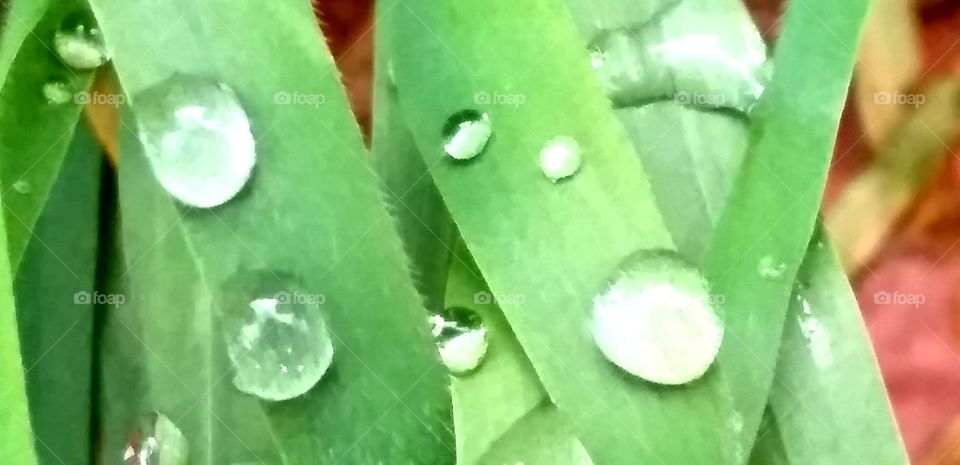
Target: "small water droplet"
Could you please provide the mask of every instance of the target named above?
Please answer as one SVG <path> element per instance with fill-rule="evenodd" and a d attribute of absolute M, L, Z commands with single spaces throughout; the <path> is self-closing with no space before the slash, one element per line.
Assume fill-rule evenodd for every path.
<path fill-rule="evenodd" d="M 469 309 L 462 307 L 450 307 L 430 317 L 432 332 L 440 352 L 442 361 L 453 374 L 458 375 L 466 374 L 479 366 L 483 359 L 488 347 L 486 335 L 486 329 L 479 314 Z"/>
<path fill-rule="evenodd" d="M 97 68 L 110 60 L 102 34 L 98 27 L 71 17 L 64 24 L 54 35 L 53 45 L 55 51 L 64 63 L 73 68 L 85 70 Z"/>
<path fill-rule="evenodd" d="M 758 267 L 759 272 L 762 277 L 768 279 L 778 279 L 782 277 L 786 269 L 786 264 L 782 262 L 778 262 L 774 257 L 767 255 L 760 259 Z"/>
<path fill-rule="evenodd" d="M 576 140 L 570 137 L 564 136 L 560 136 L 549 141 L 540 153 L 540 163 L 541 169 L 545 176 L 554 182 L 573 175 L 579 170 L 582 162 L 582 151 Z"/>
<path fill-rule="evenodd" d="M 131 433 L 127 447 L 124 451 L 123 456 L 124 463 L 131 465 L 185 465 L 188 460 L 188 443 L 184 435 L 169 418 L 158 412 L 152 412 L 141 419 Z"/>
<path fill-rule="evenodd" d="M 300 298 L 312 296 L 302 290 L 293 278 L 264 271 L 239 273 L 225 285 L 222 312 L 222 326 L 230 359 L 234 368 L 234 385 L 241 391 L 269 400 L 284 400 L 303 395 L 318 382 L 331 365 L 334 351 L 331 338 L 319 304 L 320 299 Z M 297 366 L 298 370 L 289 370 L 289 366 Z"/>
<path fill-rule="evenodd" d="M 23 179 L 19 179 L 13 183 L 12 187 L 14 191 L 20 194 L 25 195 L 32 193 L 32 185 L 27 180 Z"/>
<path fill-rule="evenodd" d="M 74 94 L 71 88 L 65 83 L 61 81 L 51 81 L 44 84 L 42 88 L 43 95 L 50 104 L 58 105 L 68 103 L 74 99 Z"/>
<path fill-rule="evenodd" d="M 134 97 L 140 139 L 145 153 L 160 184 L 172 196 L 187 205 L 203 208 L 215 207 L 228 201 L 241 191 L 249 180 L 256 161 L 255 142 L 250 129 L 250 122 L 235 92 L 225 85 L 197 77 L 176 75 Z"/>
<path fill-rule="evenodd" d="M 444 143 L 444 149 L 447 155 L 458 160 L 465 160 L 473 158 L 484 151 L 492 135 L 492 123 L 488 114 L 476 110 L 468 109 L 456 113 L 449 117 L 444 126 L 442 132 Z"/>
<path fill-rule="evenodd" d="M 750 17 L 741 10 L 695 2 L 681 2 L 650 22 L 631 27 L 622 27 L 600 30 L 589 43 L 589 58 L 601 84 L 615 108 L 638 106 L 658 100 L 672 99 L 679 104 L 709 109 L 726 108 L 749 113 L 762 94 L 771 74 L 771 65 L 766 56 L 766 47 Z"/>
<path fill-rule="evenodd" d="M 698 269 L 672 250 L 647 250 L 632 254 L 623 261 L 615 275 L 594 300 L 592 330 L 595 341 L 606 358 L 629 373 L 655 383 L 671 385 L 683 384 L 699 378 L 705 373 L 718 354 L 724 331 L 722 322 L 709 292 L 708 284 Z"/>
<path fill-rule="evenodd" d="M 810 350 L 815 364 L 822 369 L 830 368 L 833 364 L 832 338 L 830 333 L 815 314 L 809 301 L 800 294 L 795 294 L 796 304 L 800 306 L 800 311 L 797 317 L 801 332 L 807 341 Z"/>

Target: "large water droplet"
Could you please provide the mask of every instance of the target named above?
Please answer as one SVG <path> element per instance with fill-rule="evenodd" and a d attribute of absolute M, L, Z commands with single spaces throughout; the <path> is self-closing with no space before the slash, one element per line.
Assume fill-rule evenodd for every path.
<path fill-rule="evenodd" d="M 603 290 L 594 300 L 592 328 L 594 339 L 605 356 L 613 363 L 632 374 L 655 383 L 673 385 L 687 383 L 702 376 L 717 356 L 723 335 L 724 329 L 705 280 L 697 268 L 687 262 L 676 252 L 664 250 L 637 251 L 626 259 Z"/>
<path fill-rule="evenodd" d="M 648 23 L 636 26 L 601 30 L 589 43 L 590 60 L 606 93 L 615 107 L 639 106 L 656 100 L 671 99 L 680 104 L 712 109 L 727 108 L 748 112 L 761 96 L 770 74 L 765 45 L 750 17 L 738 8 L 731 9 L 719 4 L 684 1 Z"/>
<path fill-rule="evenodd" d="M 69 85 L 61 81 L 51 81 L 45 83 L 42 88 L 43 95 L 47 102 L 54 105 L 58 105 L 68 103 L 74 99 L 74 94 Z"/>
<path fill-rule="evenodd" d="M 486 335 L 486 329 L 479 314 L 469 309 L 462 307 L 452 307 L 430 317 L 432 332 L 439 349 L 442 361 L 453 374 L 459 375 L 467 373 L 478 367 L 483 359 L 488 347 Z"/>
<path fill-rule="evenodd" d="M 444 149 L 447 155 L 458 160 L 465 160 L 470 159 L 482 153 L 486 147 L 493 133 L 492 124 L 489 115 L 472 109 L 458 112 L 448 118 L 442 130 Z"/>
<path fill-rule="evenodd" d="M 233 90 L 223 84 L 196 77 L 176 75 L 134 97 L 140 139 L 146 155 L 159 182 L 169 194 L 185 204 L 206 209 L 223 204 L 239 193 L 249 180 L 256 161 L 255 144 L 247 115 Z"/>
<path fill-rule="evenodd" d="M 95 26 L 75 20 L 67 20 L 61 28 L 55 33 L 53 43 L 55 51 L 64 63 L 71 67 L 78 69 L 94 69 L 104 64 L 110 59 L 100 30 Z"/>
<path fill-rule="evenodd" d="M 124 463 L 128 465 L 185 465 L 188 460 L 188 443 L 184 435 L 169 418 L 157 412 L 145 416 L 131 433 L 128 445 L 123 454 Z"/>
<path fill-rule="evenodd" d="M 541 169 L 545 176 L 554 182 L 573 175 L 579 170 L 582 162 L 582 151 L 576 140 L 570 137 L 565 136 L 561 136 L 550 140 L 542 150 L 540 154 L 540 163 Z"/>
<path fill-rule="evenodd" d="M 306 292 L 290 277 L 260 271 L 239 273 L 225 287 L 222 312 L 222 326 L 229 356 L 234 368 L 234 385 L 241 391 L 269 400 L 284 400 L 303 395 L 318 382 L 331 365 L 334 351 L 331 337 L 321 310 L 326 300 L 323 294 Z"/>

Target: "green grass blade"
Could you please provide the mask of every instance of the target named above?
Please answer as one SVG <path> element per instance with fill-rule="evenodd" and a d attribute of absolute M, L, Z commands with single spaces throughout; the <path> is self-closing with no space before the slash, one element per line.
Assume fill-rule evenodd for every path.
<path fill-rule="evenodd" d="M 91 457 L 91 431 L 93 348 L 93 300 L 99 226 L 100 178 L 103 160 L 99 147 L 84 127 L 79 127 L 26 251 L 15 281 L 16 298 L 24 364 L 28 367 L 27 380 L 31 416 L 36 440 L 36 449 L 41 464 L 57 465 L 62 463 L 87 464 Z"/>
<path fill-rule="evenodd" d="M 0 306 L 0 462 L 11 465 L 34 465 L 38 463 L 34 447 L 33 435 L 30 424 L 24 373 L 26 368 L 23 364 L 19 345 L 16 313 L 13 294 L 11 274 L 8 266 L 7 245 L 6 240 L 0 240 Z M 5 229 L 0 227 L 0 239 L 5 239 Z"/>
<path fill-rule="evenodd" d="M 93 1 L 123 86 L 132 96 L 176 72 L 196 74 L 223 81 L 236 90 L 251 120 L 258 143 L 259 165 L 249 188 L 226 206 L 209 211 L 185 211 L 160 190 L 131 136 L 126 133 L 121 171 L 121 202 L 133 305 L 142 313 L 149 405 L 177 420 L 191 442 L 191 464 L 215 464 L 262 459 L 268 463 L 361 462 L 370 461 L 438 464 L 453 463 L 447 372 L 440 366 L 400 246 L 383 205 L 356 126 L 307 3 L 288 1 L 265 4 L 250 1 L 166 2 L 145 6 L 118 0 Z M 304 397 L 269 405 L 238 393 L 232 386 L 215 314 L 219 286 L 240 268 L 272 270 L 295 274 L 306 289 L 324 293 L 336 351 L 330 373 Z M 274 100 L 279 92 L 324 97 L 323 105 L 279 105 Z M 279 27 L 261 28 L 265 18 Z"/>
<path fill-rule="evenodd" d="M 476 463 L 480 465 L 520 464 L 518 463 L 561 465 L 592 465 L 590 458 L 574 434 L 571 422 L 547 400 L 515 424 L 491 447 L 489 452 Z"/>
<path fill-rule="evenodd" d="M 723 369 L 736 383 L 731 384 L 737 409 L 744 417 L 744 441 L 751 443 L 756 433 L 773 376 L 788 300 L 816 220 L 840 114 L 851 76 L 860 31 L 868 2 L 864 0 L 838 3 L 831 0 L 794 0 L 790 5 L 774 57 L 776 67 L 772 81 L 752 118 L 750 152 L 719 223 L 704 263 L 715 292 L 724 296 L 727 316 L 727 332 L 719 360 Z M 780 278 L 770 279 L 759 272 L 764 262 L 783 267 Z"/>
<path fill-rule="evenodd" d="M 502 310 L 549 393 L 572 422 L 597 465 L 662 460 L 668 463 L 717 463 L 728 459 L 730 432 L 715 426 L 726 421 L 730 410 L 723 385 L 713 372 L 702 381 L 677 390 L 661 389 L 629 377 L 602 358 L 587 329 L 591 299 L 614 268 L 626 255 L 642 248 L 671 247 L 670 237 L 663 225 L 641 167 L 596 84 L 583 49 L 562 6 L 553 2 L 518 3 L 501 0 L 479 4 L 464 2 L 441 5 L 410 0 L 394 5 L 389 20 L 392 42 L 405 45 L 396 49 L 393 59 L 401 108 L 444 199 L 492 291 L 499 296 L 523 295 L 523 303 L 503 301 Z M 467 164 L 454 164 L 442 154 L 441 129 L 448 115 L 475 106 L 489 113 L 496 131 L 487 152 Z M 559 135 L 574 136 L 585 149 L 584 169 L 570 180 L 555 186 L 540 174 L 537 154 L 548 140 Z M 520 95 L 526 102 L 518 106 L 480 106 L 475 99 L 477 92 Z M 464 21 L 484 25 L 477 28 L 463 28 Z"/>
<path fill-rule="evenodd" d="M 4 211 L 6 219 L 10 261 L 14 271 L 18 268 L 31 237 L 31 232 L 43 208 L 72 139 L 81 108 L 77 103 L 87 90 L 92 79 L 92 72 L 74 70 L 64 65 L 52 50 L 53 35 L 67 16 L 85 13 L 86 5 L 75 1 L 57 2 L 55 6 L 48 7 L 48 1 L 17 1 L 10 13 L 0 52 L 0 70 L 3 74 L 3 85 L 0 91 L 0 189 L 4 194 Z M 61 81 L 75 93 L 70 101 L 60 104 L 50 104 L 43 92 L 43 85 L 53 81 Z"/>

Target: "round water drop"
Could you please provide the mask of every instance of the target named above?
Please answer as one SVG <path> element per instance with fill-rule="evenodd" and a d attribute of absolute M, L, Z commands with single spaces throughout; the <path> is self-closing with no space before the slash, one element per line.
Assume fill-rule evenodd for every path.
<path fill-rule="evenodd" d="M 42 88 L 42 92 L 48 103 L 55 105 L 66 104 L 74 99 L 74 94 L 71 88 L 66 83 L 59 81 L 51 81 L 44 84 Z"/>
<path fill-rule="evenodd" d="M 32 193 L 32 187 L 30 183 L 26 180 L 22 179 L 18 179 L 18 180 L 14 182 L 12 186 L 13 190 L 19 194 L 26 195 Z"/>
<path fill-rule="evenodd" d="M 783 274 L 786 268 L 786 264 L 782 262 L 778 262 L 771 256 L 768 255 L 761 258 L 758 267 L 758 271 L 763 278 L 770 279 L 779 279 Z"/>
<path fill-rule="evenodd" d="M 473 158 L 484 151 L 492 135 L 492 124 L 488 114 L 475 110 L 470 109 L 460 111 L 449 117 L 444 126 L 442 131 L 444 150 L 448 156 L 458 160 L 465 160 Z"/>
<path fill-rule="evenodd" d="M 96 27 L 74 21 L 68 21 L 62 28 L 55 33 L 53 43 L 55 52 L 66 65 L 77 69 L 94 69 L 109 61 L 109 56 L 100 30 Z"/>
<path fill-rule="evenodd" d="M 163 188 L 172 196 L 187 205 L 203 208 L 215 207 L 228 201 L 240 192 L 250 179 L 256 160 L 255 143 L 248 118 L 235 92 L 224 84 L 192 76 L 176 75 L 135 96 L 134 100 L 140 139 L 155 175 Z"/>
<path fill-rule="evenodd" d="M 127 447 L 123 454 L 124 463 L 131 465 L 185 465 L 188 460 L 188 443 L 184 435 L 169 418 L 157 412 L 145 416 L 131 433 Z"/>
<path fill-rule="evenodd" d="M 683 384 L 697 379 L 703 375 L 717 356 L 724 331 L 722 323 L 709 292 L 708 285 L 699 271 L 675 252 L 666 250 L 637 251 L 626 259 L 604 289 L 594 299 L 592 330 L 595 341 L 606 358 L 629 373 L 655 383 L 670 385 Z"/>
<path fill-rule="evenodd" d="M 541 169 L 545 176 L 554 182 L 573 175 L 579 170 L 582 162 L 582 151 L 575 139 L 565 136 L 561 136 L 553 139 L 543 148 L 540 154 L 540 163 Z"/>
<path fill-rule="evenodd" d="M 453 374 L 458 375 L 467 373 L 478 367 L 483 359 L 488 347 L 486 335 L 486 329 L 479 314 L 469 309 L 462 307 L 452 307 L 430 317 L 432 332 L 439 349 L 442 361 Z"/>
<path fill-rule="evenodd" d="M 277 401 L 293 398 L 304 394 L 318 382 L 331 365 L 334 351 L 331 337 L 320 308 L 325 301 L 324 295 L 305 292 L 292 278 L 268 272 L 239 273 L 225 287 L 222 312 L 222 327 L 229 357 L 234 368 L 233 384 L 241 391 L 264 399 Z"/>

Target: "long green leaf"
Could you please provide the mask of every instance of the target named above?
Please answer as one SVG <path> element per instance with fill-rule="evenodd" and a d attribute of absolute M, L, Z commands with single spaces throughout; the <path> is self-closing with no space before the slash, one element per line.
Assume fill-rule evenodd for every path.
<path fill-rule="evenodd" d="M 118 0 L 98 0 L 93 3 L 115 61 L 121 83 L 135 101 L 138 93 L 177 72 L 218 79 L 236 90 L 252 122 L 259 157 L 254 180 L 238 198 L 215 210 L 191 211 L 177 205 L 159 188 L 131 136 L 127 135 L 121 171 L 121 199 L 126 253 L 133 296 L 129 301 L 143 317 L 141 341 L 146 348 L 147 404 L 175 420 L 191 443 L 191 463 L 210 464 L 260 460 L 270 463 L 453 463 L 449 396 L 445 371 L 439 364 L 414 287 L 406 274 L 407 266 L 379 195 L 356 125 L 351 117 L 331 59 L 325 51 L 308 5 L 300 2 L 164 2 L 145 7 Z M 335 354 L 332 369 L 306 396 L 280 403 L 264 403 L 233 389 L 217 318 L 221 286 L 239 269 L 265 269 L 298 277 L 304 288 L 325 294 L 324 312 L 334 336 Z M 281 92 L 323 97 L 323 105 L 277 105 L 274 97 Z M 262 29 L 265 17 L 279 27 Z"/>
<path fill-rule="evenodd" d="M 663 460 L 668 463 L 715 463 L 730 460 L 730 431 L 715 426 L 725 423 L 730 413 L 723 384 L 714 372 L 699 382 L 677 389 L 664 389 L 631 378 L 603 358 L 587 330 L 591 299 L 620 260 L 640 248 L 672 247 L 640 165 L 593 79 L 583 48 L 563 7 L 555 2 L 519 3 L 504 0 L 482 3 L 459 2 L 441 5 L 410 0 L 401 2 L 392 8 L 389 29 L 395 47 L 393 57 L 398 93 L 404 114 L 445 202 L 494 294 L 503 297 L 502 310 L 551 397 L 568 417 L 597 465 Z M 489 113 L 495 132 L 486 153 L 468 163 L 456 163 L 443 155 L 441 129 L 447 117 L 463 109 L 476 107 Z M 555 186 L 539 173 L 538 153 L 547 141 L 559 135 L 574 136 L 585 150 L 585 162 L 580 174 Z M 476 94 L 523 97 L 523 105 L 484 105 Z M 463 28 L 464 21 L 483 27 Z"/>

